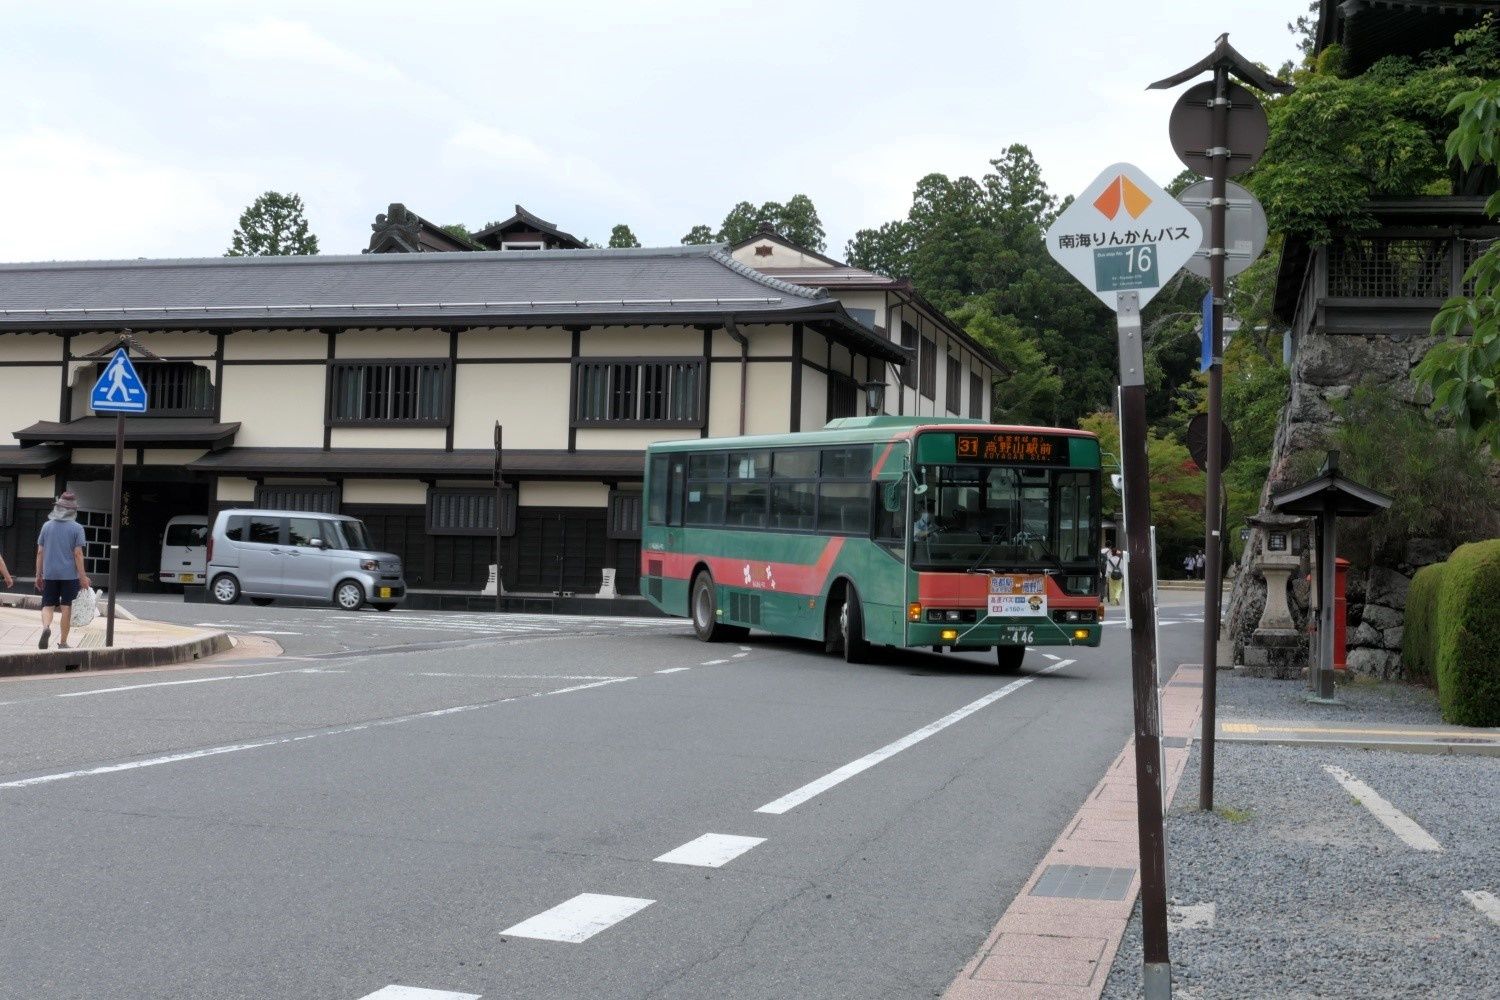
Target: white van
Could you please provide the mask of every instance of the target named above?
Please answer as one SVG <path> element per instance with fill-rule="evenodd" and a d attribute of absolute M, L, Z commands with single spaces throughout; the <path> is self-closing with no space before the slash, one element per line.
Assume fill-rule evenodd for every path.
<path fill-rule="evenodd" d="M 207 517 L 199 515 L 183 515 L 170 518 L 163 535 L 159 571 L 159 581 L 164 584 L 187 585 L 204 585 L 206 578 L 206 558 L 208 531 Z"/>

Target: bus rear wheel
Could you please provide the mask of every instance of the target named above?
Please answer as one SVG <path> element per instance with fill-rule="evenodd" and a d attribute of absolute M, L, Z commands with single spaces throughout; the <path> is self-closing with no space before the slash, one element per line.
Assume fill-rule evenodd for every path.
<path fill-rule="evenodd" d="M 746 627 L 721 624 L 718 620 L 716 594 L 712 576 L 706 571 L 701 571 L 694 580 L 690 598 L 690 613 L 696 638 L 705 642 L 721 642 L 742 639 L 749 633 Z"/>
<path fill-rule="evenodd" d="M 856 664 L 869 662 L 871 649 L 865 637 L 861 604 L 857 593 L 853 587 L 847 587 L 839 614 L 839 626 L 845 662 Z"/>
<path fill-rule="evenodd" d="M 997 667 L 1001 674 L 1014 674 L 1020 671 L 1026 652 L 1026 647 L 1017 645 L 996 645 Z"/>

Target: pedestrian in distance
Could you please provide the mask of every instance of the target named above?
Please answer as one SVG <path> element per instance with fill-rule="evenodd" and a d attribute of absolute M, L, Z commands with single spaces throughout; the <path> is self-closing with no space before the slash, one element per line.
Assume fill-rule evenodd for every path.
<path fill-rule="evenodd" d="M 1105 561 L 1108 601 L 1111 605 L 1120 606 L 1123 591 L 1124 579 L 1124 571 L 1127 555 L 1116 545 L 1105 550 Z"/>
<path fill-rule="evenodd" d="M 1185 556 L 1182 563 L 1186 579 L 1194 579 L 1196 560 L 1194 552 L 1189 551 Z"/>
<path fill-rule="evenodd" d="M 84 569 L 84 548 L 86 541 L 84 530 L 77 522 L 78 501 L 74 493 L 66 491 L 56 499 L 53 510 L 39 533 L 36 552 L 36 588 L 42 595 L 42 632 L 37 648 L 47 650 L 55 611 L 60 614 L 59 649 L 66 649 L 71 622 L 72 603 L 81 589 L 90 587 L 91 583 Z"/>
<path fill-rule="evenodd" d="M 1206 579 L 1206 556 L 1202 549 L 1197 551 L 1195 558 L 1195 564 L 1196 578 L 1200 580 Z"/>
<path fill-rule="evenodd" d="M 11 589 L 14 584 L 14 579 L 3 557 L 4 556 L 0 556 L 0 577 L 3 577 L 5 589 Z"/>

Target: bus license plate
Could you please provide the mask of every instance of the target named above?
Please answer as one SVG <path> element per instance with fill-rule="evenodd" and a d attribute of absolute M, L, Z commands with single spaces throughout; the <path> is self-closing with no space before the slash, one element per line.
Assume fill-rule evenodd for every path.
<path fill-rule="evenodd" d="M 387 598 L 391 597 L 391 587 L 379 587 L 379 596 L 382 598 Z"/>

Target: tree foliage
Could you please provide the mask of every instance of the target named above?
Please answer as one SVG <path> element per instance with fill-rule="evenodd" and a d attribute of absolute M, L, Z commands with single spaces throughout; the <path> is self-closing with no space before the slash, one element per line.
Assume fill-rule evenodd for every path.
<path fill-rule="evenodd" d="M 1483 442 L 1493 456 L 1500 457 L 1500 243 L 1496 243 L 1470 265 L 1464 276 L 1474 293 L 1448 299 L 1433 321 L 1432 332 L 1444 339 L 1431 348 L 1412 373 L 1415 380 L 1433 391 L 1432 411 L 1450 418 L 1464 442 Z M 1477 163 L 1500 163 L 1500 80 L 1494 80 L 1454 98 L 1449 109 L 1459 112 L 1459 123 L 1448 138 L 1445 151 L 1468 171 Z M 1486 213 L 1500 218 L 1500 189 L 1486 203 Z"/>
<path fill-rule="evenodd" d="M 732 207 L 717 230 L 702 224 L 694 226 L 681 240 L 682 244 L 735 243 L 752 238 L 765 223 L 786 240 L 821 253 L 826 249 L 826 234 L 814 204 L 807 195 L 798 193 L 784 203 L 768 201 L 758 207 L 747 201 L 741 201 Z"/>
<path fill-rule="evenodd" d="M 1054 425 L 1059 422 L 1059 404 L 1064 395 L 1064 380 L 1050 363 L 1032 335 L 1009 316 L 996 316 L 983 299 L 975 299 L 953 312 L 950 318 L 994 354 L 1002 366 L 1002 372 L 995 380 L 992 396 L 994 404 L 990 418 L 1001 423 Z"/>
<path fill-rule="evenodd" d="M 1354 77 L 1346 74 L 1342 52 L 1333 45 L 1292 73 L 1297 89 L 1287 96 L 1263 96 L 1271 128 L 1266 153 L 1245 180 L 1264 206 L 1272 231 L 1302 237 L 1315 244 L 1325 244 L 1336 234 L 1356 233 L 1376 225 L 1366 206 L 1371 197 L 1447 193 L 1450 179 L 1450 157 L 1444 153 L 1443 140 L 1453 126 L 1455 97 L 1500 72 L 1500 44 L 1491 30 L 1461 33 L 1453 46 L 1414 57 L 1388 56 Z"/>
<path fill-rule="evenodd" d="M 299 195 L 268 191 L 260 196 L 241 214 L 226 256 L 313 255 L 318 253 L 317 237 L 310 233 L 304 214 L 304 205 Z"/>
<path fill-rule="evenodd" d="M 627 224 L 617 224 L 612 228 L 607 246 L 611 248 L 637 248 L 642 246 Z"/>

